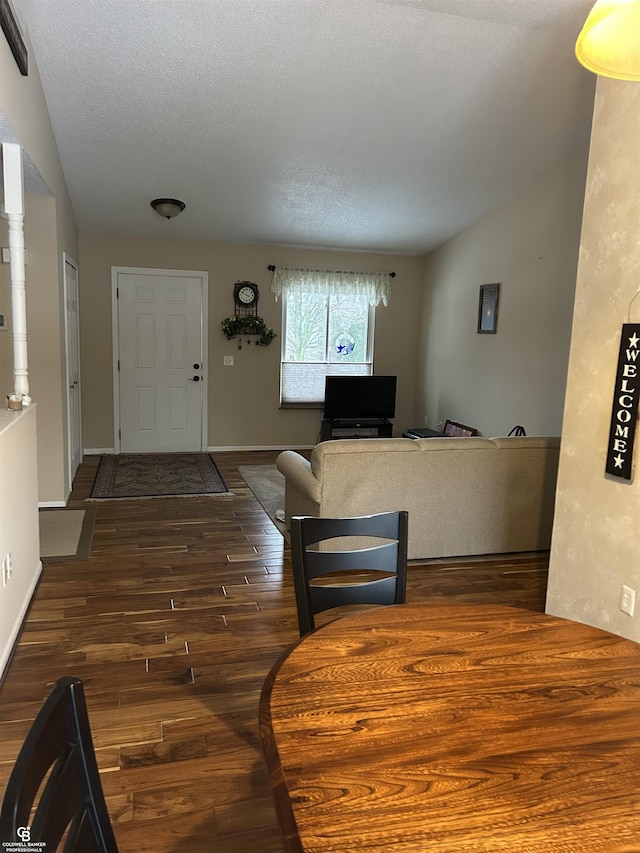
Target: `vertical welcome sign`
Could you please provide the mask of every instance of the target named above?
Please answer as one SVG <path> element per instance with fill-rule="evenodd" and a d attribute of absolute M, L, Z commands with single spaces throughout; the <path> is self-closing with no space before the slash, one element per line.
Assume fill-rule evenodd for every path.
<path fill-rule="evenodd" d="M 631 480 L 632 474 L 633 449 L 638 411 L 640 380 L 640 324 L 623 324 L 613 400 L 613 405 L 606 461 L 606 473 L 625 480 Z"/>

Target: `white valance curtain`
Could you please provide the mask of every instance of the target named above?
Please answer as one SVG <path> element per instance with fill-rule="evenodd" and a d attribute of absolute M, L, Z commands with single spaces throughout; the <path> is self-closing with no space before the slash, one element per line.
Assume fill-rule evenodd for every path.
<path fill-rule="evenodd" d="M 309 293 L 327 295 L 349 295 L 365 297 L 370 305 L 377 306 L 381 301 L 386 307 L 390 293 L 390 274 L 386 272 L 341 271 L 282 267 L 275 267 L 271 290 L 277 300 L 281 296 L 297 293 Z"/>

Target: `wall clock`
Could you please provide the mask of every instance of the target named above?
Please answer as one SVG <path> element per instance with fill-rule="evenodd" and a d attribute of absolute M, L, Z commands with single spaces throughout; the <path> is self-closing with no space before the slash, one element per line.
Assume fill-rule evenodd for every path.
<path fill-rule="evenodd" d="M 259 295 L 258 285 L 249 281 L 240 281 L 235 283 L 234 288 L 234 298 L 236 306 L 236 314 L 239 308 L 241 314 L 253 313 L 257 313 L 257 306 Z"/>

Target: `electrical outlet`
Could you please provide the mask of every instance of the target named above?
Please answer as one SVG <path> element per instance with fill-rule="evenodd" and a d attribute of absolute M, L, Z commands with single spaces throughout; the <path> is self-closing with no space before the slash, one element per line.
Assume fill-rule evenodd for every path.
<path fill-rule="evenodd" d="M 223 357 L 224 361 L 224 366 L 233 366 L 234 364 L 234 356 L 225 356 Z"/>
<path fill-rule="evenodd" d="M 423 419 L 423 423 L 424 427 L 428 427 L 428 417 L 426 414 Z"/>
<path fill-rule="evenodd" d="M 620 604 L 620 610 L 630 616 L 634 616 L 636 597 L 636 590 L 625 585 L 622 585 L 621 589 Z"/>

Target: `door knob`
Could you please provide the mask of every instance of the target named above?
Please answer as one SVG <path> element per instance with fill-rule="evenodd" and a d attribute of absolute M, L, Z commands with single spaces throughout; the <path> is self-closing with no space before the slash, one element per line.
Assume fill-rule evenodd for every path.
<path fill-rule="evenodd" d="M 194 369 L 198 369 L 200 368 L 200 364 L 198 363 L 194 363 L 193 366 Z"/>
<path fill-rule="evenodd" d="M 196 382 L 200 381 L 200 377 L 197 375 L 196 375 L 192 377 L 192 381 Z"/>

